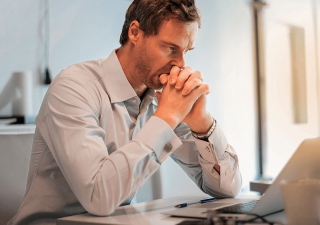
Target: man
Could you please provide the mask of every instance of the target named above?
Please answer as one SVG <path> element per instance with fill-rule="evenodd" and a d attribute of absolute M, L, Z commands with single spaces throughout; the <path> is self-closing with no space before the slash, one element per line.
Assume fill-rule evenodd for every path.
<path fill-rule="evenodd" d="M 157 170 L 165 159 L 170 156 L 176 161 L 196 184 L 206 193 L 216 197 L 231 197 L 237 195 L 241 186 L 241 180 L 236 153 L 227 142 L 218 124 L 206 110 L 206 95 L 209 91 L 208 85 L 203 84 L 200 71 L 193 72 L 190 67 L 185 67 L 184 62 L 186 52 L 194 48 L 195 40 L 200 24 L 200 19 L 193 0 L 135 0 L 128 9 L 120 40 L 121 47 L 112 52 L 108 58 L 73 65 L 59 73 L 51 85 L 44 100 L 36 121 L 37 128 L 35 134 L 26 194 L 18 212 L 9 224 L 55 224 L 55 218 L 88 212 L 94 215 L 105 216 L 110 214 L 120 205 L 129 204 L 137 191 L 150 176 Z M 154 93 L 161 88 L 162 92 Z"/>

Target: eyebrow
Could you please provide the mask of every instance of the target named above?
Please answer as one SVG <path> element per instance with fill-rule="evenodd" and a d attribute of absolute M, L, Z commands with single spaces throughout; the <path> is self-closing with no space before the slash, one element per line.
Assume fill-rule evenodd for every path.
<path fill-rule="evenodd" d="M 174 43 L 165 41 L 160 41 L 163 43 L 167 45 L 170 45 L 178 48 L 182 48 Z M 193 47 L 186 49 L 189 50 L 189 51 L 194 49 L 196 47 Z"/>

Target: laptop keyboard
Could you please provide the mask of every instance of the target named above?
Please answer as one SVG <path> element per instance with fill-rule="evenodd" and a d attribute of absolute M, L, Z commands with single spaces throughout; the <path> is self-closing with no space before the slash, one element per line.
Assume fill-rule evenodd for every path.
<path fill-rule="evenodd" d="M 246 203 L 241 203 L 234 205 L 233 205 L 218 209 L 217 212 L 222 213 L 234 213 L 239 214 L 246 213 L 250 212 L 255 205 L 258 201 L 259 200 L 252 200 L 254 201 L 244 202 Z"/>

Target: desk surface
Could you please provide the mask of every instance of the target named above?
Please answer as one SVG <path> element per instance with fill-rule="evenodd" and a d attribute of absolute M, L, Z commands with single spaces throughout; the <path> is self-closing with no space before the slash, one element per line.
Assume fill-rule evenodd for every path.
<path fill-rule="evenodd" d="M 102 224 L 123 224 L 130 225 L 128 224 L 155 225 L 171 225 L 176 224 L 184 220 L 196 220 L 196 219 L 173 217 L 166 215 L 160 213 L 173 210 L 175 205 L 186 202 L 195 202 L 209 197 L 206 195 L 191 195 L 187 196 L 178 196 L 170 198 L 156 200 L 148 202 L 134 204 L 120 207 L 111 215 L 107 217 L 99 217 L 93 216 L 87 213 L 58 219 L 56 225 L 69 225 Z M 273 220 L 271 221 L 284 222 L 284 213 L 281 213 L 269 218 Z M 248 198 L 252 198 L 252 196 L 248 196 Z"/>
<path fill-rule="evenodd" d="M 15 124 L 13 125 L 0 125 L 0 134 L 33 134 L 35 133 L 36 125 L 34 124 Z"/>

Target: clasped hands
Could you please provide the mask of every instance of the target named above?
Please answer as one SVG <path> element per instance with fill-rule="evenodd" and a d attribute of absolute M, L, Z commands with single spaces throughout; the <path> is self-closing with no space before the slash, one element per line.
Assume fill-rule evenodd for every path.
<path fill-rule="evenodd" d="M 166 121 L 173 129 L 181 122 L 185 122 L 193 132 L 200 133 L 206 133 L 210 128 L 213 122 L 213 117 L 206 111 L 206 96 L 209 92 L 209 86 L 203 83 L 201 73 L 198 71 L 193 72 L 191 68 L 187 67 L 181 70 L 178 66 L 173 66 L 169 74 L 162 74 L 160 77 L 160 82 L 164 85 L 162 91 L 163 92 L 156 92 L 156 96 L 158 99 L 158 108 L 154 115 Z"/>

